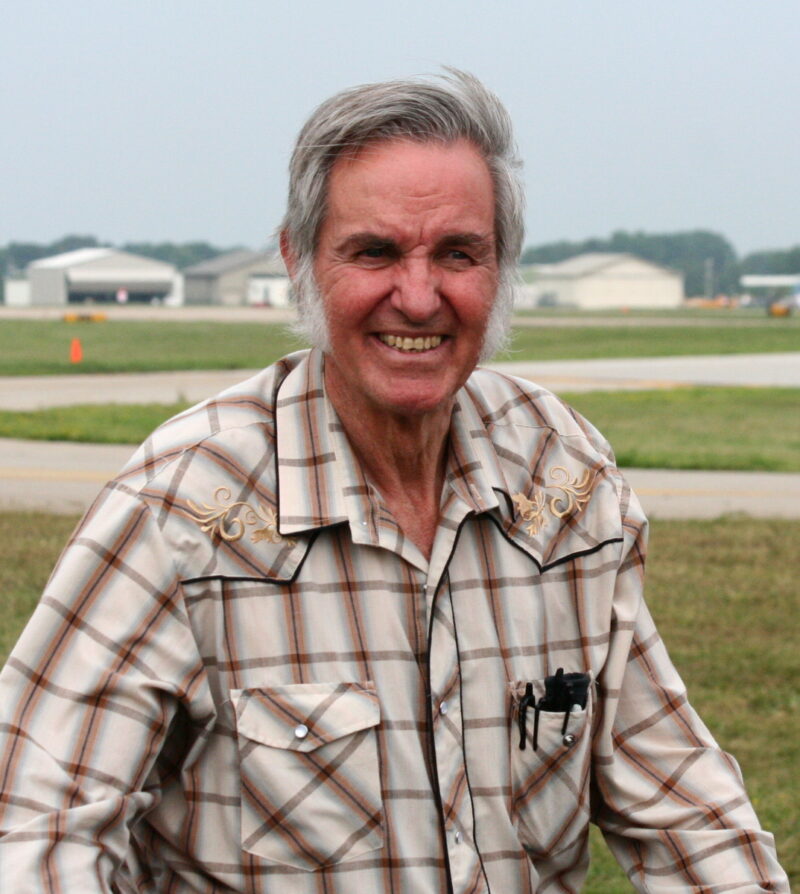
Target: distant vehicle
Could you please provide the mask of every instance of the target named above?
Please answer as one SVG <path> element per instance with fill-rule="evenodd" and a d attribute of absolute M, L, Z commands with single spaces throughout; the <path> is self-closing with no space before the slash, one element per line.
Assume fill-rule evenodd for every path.
<path fill-rule="evenodd" d="M 776 317 L 786 317 L 790 316 L 794 309 L 798 308 L 797 295 L 790 298 L 786 298 L 774 301 L 768 305 L 767 311 L 769 316 Z"/>

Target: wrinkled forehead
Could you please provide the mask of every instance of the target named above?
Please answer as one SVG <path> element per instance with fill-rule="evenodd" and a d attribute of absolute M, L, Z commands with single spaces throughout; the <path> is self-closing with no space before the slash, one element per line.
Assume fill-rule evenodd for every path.
<path fill-rule="evenodd" d="M 481 230 L 484 236 L 492 238 L 495 230 L 496 204 L 494 181 L 490 167 L 478 147 L 466 139 L 440 140 L 383 139 L 369 142 L 338 155 L 327 173 L 324 204 L 315 241 L 315 251 L 319 246 L 321 235 L 335 221 L 347 217 L 358 217 L 361 212 L 384 210 L 389 217 L 393 212 L 432 217 L 451 209 L 451 214 L 472 218 L 478 214 L 482 221 Z M 453 231 L 464 232 L 463 226 Z"/>

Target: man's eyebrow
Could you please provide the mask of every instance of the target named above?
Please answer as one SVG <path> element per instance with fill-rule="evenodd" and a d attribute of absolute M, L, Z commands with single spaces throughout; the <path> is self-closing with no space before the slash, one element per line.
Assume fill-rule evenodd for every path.
<path fill-rule="evenodd" d="M 395 245 L 394 241 L 383 236 L 367 231 L 347 235 L 340 243 L 335 246 L 337 251 L 344 252 L 352 249 L 366 246 L 375 247 L 391 247 Z"/>
<path fill-rule="evenodd" d="M 438 244 L 441 246 L 456 245 L 493 247 L 494 243 L 494 238 L 491 234 L 469 233 L 456 233 L 446 235 L 440 239 Z"/>
<path fill-rule="evenodd" d="M 344 254 L 350 251 L 367 247 L 378 248 L 397 249 L 397 244 L 394 239 L 369 231 L 363 231 L 347 235 L 334 248 L 339 253 Z M 471 232 L 446 234 L 437 241 L 437 249 L 459 246 L 483 249 L 489 251 L 495 248 L 495 240 L 493 234 L 486 234 Z"/>

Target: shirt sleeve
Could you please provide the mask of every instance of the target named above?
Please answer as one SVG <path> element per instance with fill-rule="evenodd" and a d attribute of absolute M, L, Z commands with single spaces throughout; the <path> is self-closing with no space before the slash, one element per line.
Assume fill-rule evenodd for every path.
<path fill-rule="evenodd" d="M 632 494 L 630 507 L 639 520 L 626 526 L 626 549 L 619 570 L 614 598 L 611 644 L 606 664 L 599 681 L 601 707 L 594 738 L 594 819 L 601 828 L 609 846 L 637 890 L 645 892 L 687 891 L 728 892 L 790 892 L 788 881 L 777 861 L 772 835 L 762 830 L 746 793 L 738 766 L 733 758 L 721 750 L 688 701 L 685 687 L 671 662 L 642 597 L 646 523 Z"/>
<path fill-rule="evenodd" d="M 169 551 L 149 507 L 133 495 L 110 487 L 96 502 L 61 557 L 38 606 L 0 676 L 0 873 L 5 891 L 79 891 L 83 894 L 139 889 L 130 844 L 130 827 L 159 800 L 159 758 L 168 728 L 180 711 L 196 743 L 201 742 L 214 722 L 213 708 L 203 668 L 182 603 L 179 583 Z"/>

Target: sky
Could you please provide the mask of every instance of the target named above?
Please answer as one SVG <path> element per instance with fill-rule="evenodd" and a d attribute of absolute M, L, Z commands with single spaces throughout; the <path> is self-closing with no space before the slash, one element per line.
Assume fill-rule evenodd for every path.
<path fill-rule="evenodd" d="M 437 71 L 445 64 L 472 71 L 500 96 L 512 115 L 525 172 L 528 200 L 526 244 L 607 236 L 617 229 L 664 233 L 705 227 L 728 237 L 739 253 L 800 244 L 800 2 L 796 0 L 672 0 L 668 3 L 622 0 L 406 0 L 402 3 L 300 0 L 4 0 L 0 9 L 0 246 L 12 241 L 50 242 L 67 234 L 90 234 L 108 242 L 205 240 L 220 246 L 264 246 L 284 213 L 287 163 L 296 133 L 315 106 L 336 91 L 356 84 Z"/>

